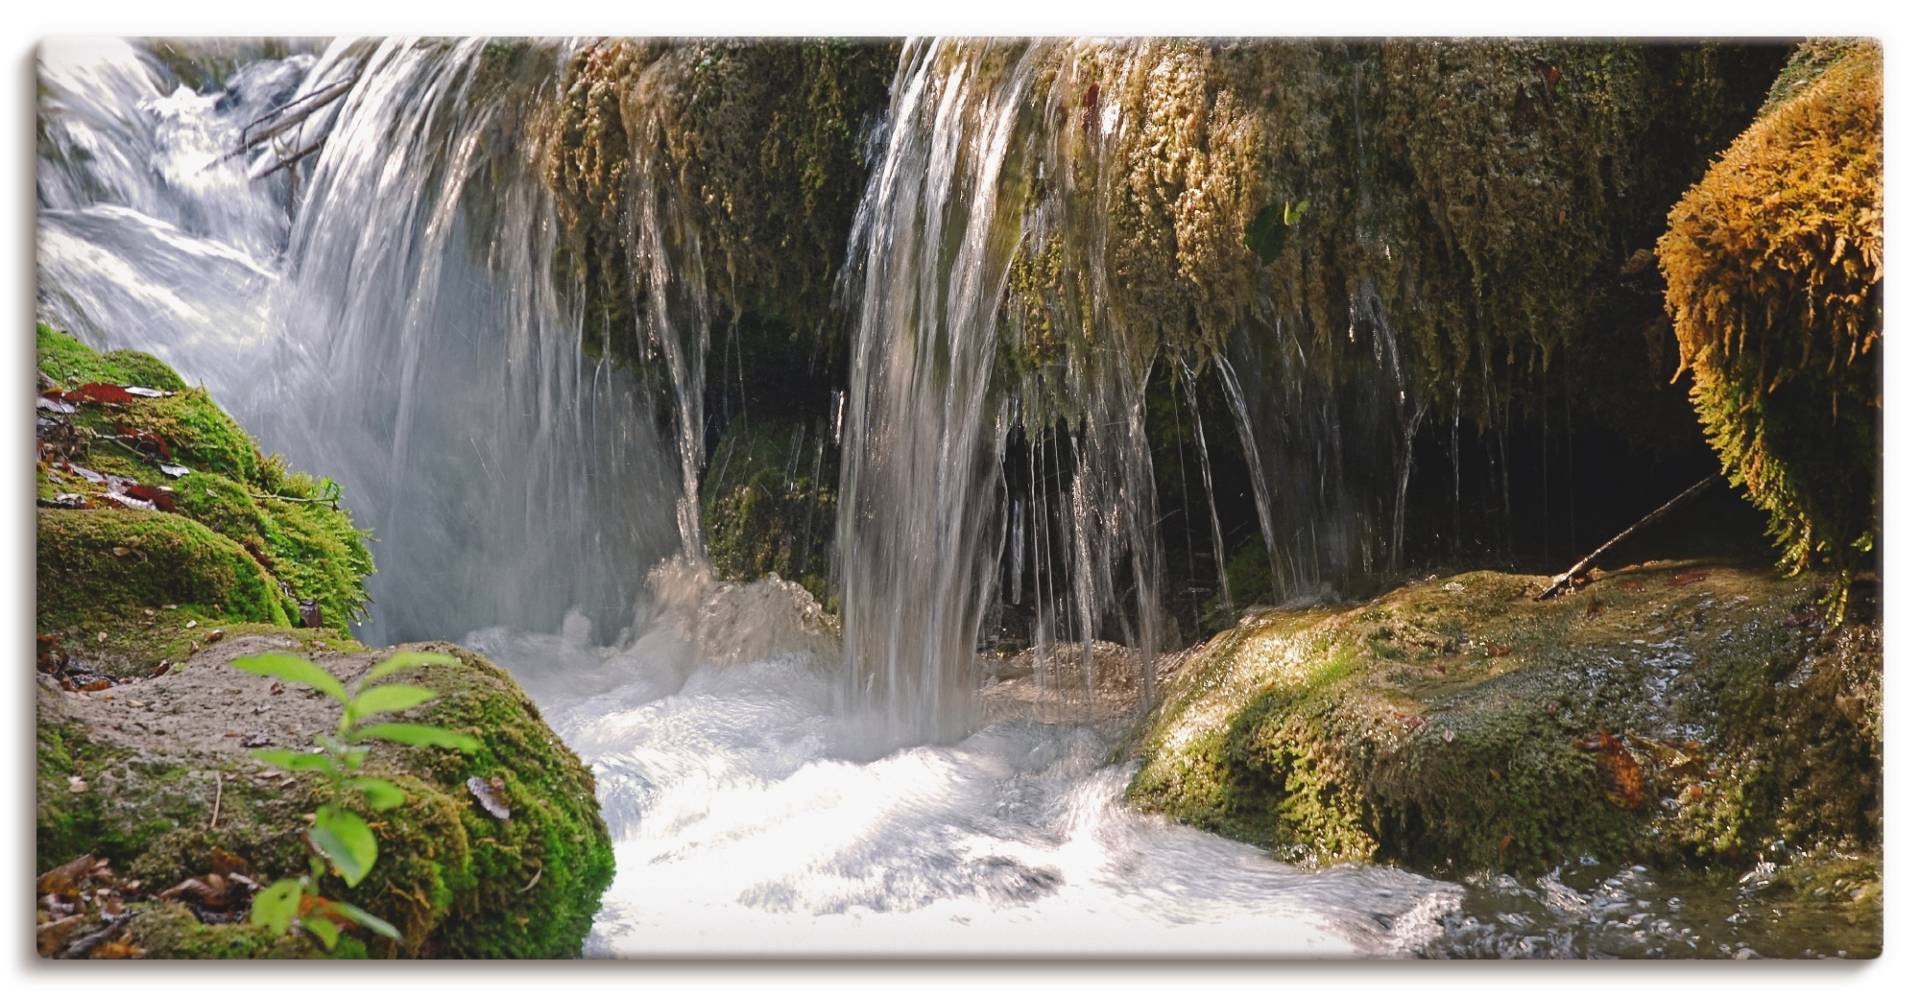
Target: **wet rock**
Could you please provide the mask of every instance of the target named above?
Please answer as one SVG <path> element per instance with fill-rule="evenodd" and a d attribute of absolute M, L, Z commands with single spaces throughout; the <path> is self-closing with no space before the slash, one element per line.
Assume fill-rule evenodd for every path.
<path fill-rule="evenodd" d="M 1766 571 L 1714 565 L 1703 577 L 1691 565 L 1649 564 L 1599 577 L 1587 590 L 1607 601 L 1607 612 L 1588 614 L 1585 597 L 1533 603 L 1541 579 L 1485 572 L 1410 584 L 1363 605 L 1254 615 L 1199 649 L 1174 674 L 1138 742 L 1143 765 L 1128 791 L 1136 805 L 1298 858 L 1396 860 L 1432 869 L 1541 868 L 1587 854 L 1605 859 L 1748 863 L 1758 850 L 1783 837 L 1791 847 L 1877 848 L 1880 837 L 1880 662 L 1878 626 L 1855 624 L 1815 635 L 1793 620 L 1820 597 L 1822 578 L 1782 579 Z"/>

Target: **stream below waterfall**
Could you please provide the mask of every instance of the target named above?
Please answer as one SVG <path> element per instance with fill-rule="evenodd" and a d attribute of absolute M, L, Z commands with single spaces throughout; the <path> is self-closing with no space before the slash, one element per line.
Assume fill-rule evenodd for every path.
<path fill-rule="evenodd" d="M 585 955 L 1031 954 L 1361 956 L 1710 956 L 1832 954 L 1760 895 L 1764 876 L 1667 878 L 1644 869 L 1575 865 L 1538 877 L 1483 876 L 1452 883 L 1385 866 L 1308 867 L 1129 808 L 1122 797 L 1133 768 L 1115 756 L 1129 717 L 1073 722 L 1006 709 L 907 747 L 884 718 L 843 695 L 840 642 L 789 624 L 795 591 L 770 582 L 649 592 L 642 579 L 681 544 L 672 510 L 684 491 L 675 450 L 616 375 L 582 362 L 563 307 L 540 292 L 544 205 L 520 176 L 472 162 L 471 123 L 436 116 L 468 47 L 433 56 L 394 42 L 244 55 L 221 92 L 166 91 L 157 62 L 125 42 L 43 46 L 39 230 L 40 314 L 97 346 L 148 349 L 212 390 L 254 434 L 304 468 L 338 478 L 357 520 L 377 533 L 376 613 L 365 641 L 453 637 L 507 666 L 596 776 L 618 866 Z M 278 102 L 340 81 L 350 61 L 366 67 L 297 197 L 287 173 L 250 180 L 247 159 L 219 160 L 240 126 Z M 455 207 L 488 196 L 500 200 L 484 240 Z M 712 620 L 716 598 L 735 607 L 691 638 L 690 619 Z"/>
<path fill-rule="evenodd" d="M 1765 870 L 1744 876 L 1677 875 L 1584 863 L 1538 876 L 1478 875 L 1458 884 L 1372 864 L 1304 867 L 1276 860 L 1265 851 L 1135 811 L 1121 798 L 1134 766 L 1112 757 L 1125 722 L 1048 722 L 1005 709 L 956 741 L 888 750 L 873 719 L 836 708 L 833 656 L 769 606 L 795 595 L 773 582 L 686 593 L 617 646 L 596 646 L 576 614 L 556 634 L 485 628 L 461 641 L 510 668 L 557 731 L 593 768 L 615 845 L 616 871 L 585 956 L 949 954 L 1330 957 L 1775 957 L 1835 954 L 1831 932 L 1804 924 L 1764 896 Z M 689 614 L 725 620 L 688 637 Z"/>

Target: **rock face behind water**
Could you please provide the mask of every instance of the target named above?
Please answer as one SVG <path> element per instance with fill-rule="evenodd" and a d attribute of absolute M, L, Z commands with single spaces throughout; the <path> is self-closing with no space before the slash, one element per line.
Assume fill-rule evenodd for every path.
<path fill-rule="evenodd" d="M 1881 638 L 1877 624 L 1827 625 L 1817 605 L 1825 578 L 1782 579 L 1768 571 L 1698 563 L 1655 563 L 1608 574 L 1579 591 L 1542 604 L 1531 599 L 1547 579 L 1487 572 L 1412 583 L 1361 605 L 1251 614 L 1200 648 L 1174 673 L 1138 744 L 1144 762 L 1128 793 L 1142 807 L 1297 858 L 1387 860 L 1443 872 L 1539 869 L 1584 858 L 1746 866 L 1790 852 L 1876 853 L 1880 842 Z"/>

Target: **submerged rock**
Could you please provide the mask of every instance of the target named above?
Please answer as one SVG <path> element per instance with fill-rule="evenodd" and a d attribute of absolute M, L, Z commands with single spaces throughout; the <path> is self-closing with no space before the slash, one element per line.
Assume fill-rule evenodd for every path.
<path fill-rule="evenodd" d="M 1716 564 L 1656 563 L 1608 574 L 1575 594 L 1535 603 L 1544 579 L 1485 571 L 1413 583 L 1359 606 L 1253 613 L 1203 646 L 1175 672 L 1138 742 L 1143 764 L 1128 793 L 1137 805 L 1296 858 L 1397 861 L 1432 870 L 1538 869 L 1580 858 L 1750 864 L 1765 853 L 1877 851 L 1880 839 L 1880 633 L 1877 625 L 1851 624 L 1830 630 L 1815 610 L 1823 582 Z"/>

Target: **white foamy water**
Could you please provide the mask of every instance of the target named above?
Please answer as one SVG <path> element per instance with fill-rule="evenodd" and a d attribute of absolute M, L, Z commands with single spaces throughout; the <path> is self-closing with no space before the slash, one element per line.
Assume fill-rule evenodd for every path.
<path fill-rule="evenodd" d="M 1133 811 L 1121 799 L 1133 766 L 1110 762 L 1115 737 L 1094 727 L 1013 720 L 988 724 L 953 742 L 886 750 L 888 725 L 837 709 L 837 660 L 804 631 L 779 641 L 760 612 L 731 614 L 733 629 L 706 627 L 695 646 L 682 617 L 662 615 L 617 647 L 594 647 L 577 617 L 557 635 L 483 629 L 463 641 L 509 667 L 539 702 L 548 721 L 593 769 L 616 850 L 617 873 L 585 951 L 589 956 L 1065 953 L 1306 956 L 1393 955 L 1415 951 L 1438 936 L 1440 917 L 1458 905 L 1459 887 L 1384 867 L 1309 869 L 1276 862 L 1263 851 Z M 763 583 L 712 590 L 702 603 L 764 597 Z M 736 641 L 767 651 L 759 659 L 716 664 Z"/>

